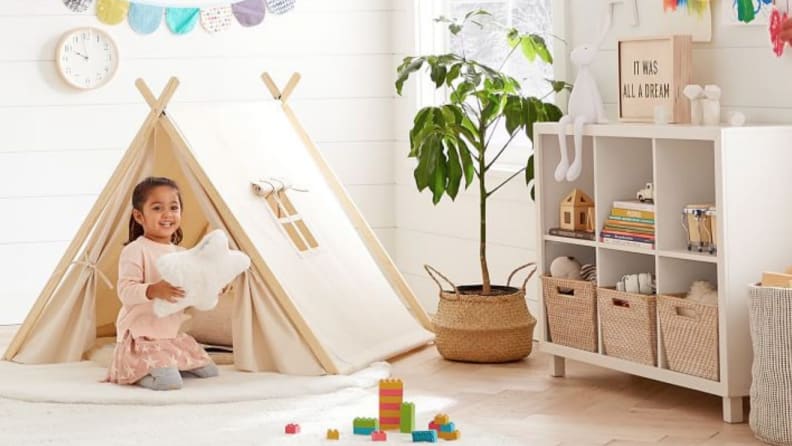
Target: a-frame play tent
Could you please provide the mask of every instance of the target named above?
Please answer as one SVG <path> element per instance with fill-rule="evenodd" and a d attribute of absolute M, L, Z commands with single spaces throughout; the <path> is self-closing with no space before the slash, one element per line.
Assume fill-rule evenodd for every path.
<path fill-rule="evenodd" d="M 224 228 L 233 246 L 251 256 L 251 268 L 233 283 L 231 313 L 234 365 L 241 370 L 310 375 L 350 372 L 432 341 L 430 319 L 289 106 L 288 99 L 300 79 L 295 73 L 282 92 L 266 73 L 261 77 L 275 100 L 225 104 L 168 104 L 179 83 L 173 77 L 157 99 L 141 79 L 135 84 L 152 109 L 4 355 L 4 359 L 22 363 L 51 363 L 81 360 L 100 338 L 116 336 L 114 324 L 120 305 L 112 285 L 116 281 L 118 255 L 127 237 L 131 191 L 146 176 L 167 176 L 179 182 L 184 204 L 182 226 L 185 235 L 183 246 L 193 246 L 208 229 Z"/>

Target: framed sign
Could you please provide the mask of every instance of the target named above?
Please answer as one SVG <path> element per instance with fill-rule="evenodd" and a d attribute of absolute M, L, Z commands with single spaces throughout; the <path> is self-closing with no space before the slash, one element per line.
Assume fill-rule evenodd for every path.
<path fill-rule="evenodd" d="M 690 123 L 690 108 L 681 90 L 692 81 L 692 38 L 688 35 L 680 36 L 641 38 L 622 40 L 618 42 L 619 116 L 620 121 L 635 122 L 654 122 L 656 109 L 661 108 L 667 121 L 671 123 Z"/>

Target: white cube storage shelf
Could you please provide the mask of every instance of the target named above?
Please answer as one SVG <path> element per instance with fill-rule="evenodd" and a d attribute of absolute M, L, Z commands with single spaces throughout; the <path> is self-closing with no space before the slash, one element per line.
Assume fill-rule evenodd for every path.
<path fill-rule="evenodd" d="M 743 400 L 750 393 L 752 353 L 748 317 L 748 284 L 757 281 L 763 271 L 783 271 L 792 260 L 792 127 L 779 126 L 733 127 L 709 127 L 682 125 L 614 124 L 585 126 L 583 141 L 583 172 L 576 182 L 555 182 L 553 173 L 560 158 L 558 139 L 559 124 L 543 123 L 535 126 L 536 198 L 538 211 L 538 264 L 541 272 L 546 274 L 553 259 L 563 255 L 575 256 L 583 263 L 597 263 L 599 287 L 613 287 L 624 274 L 653 271 L 656 275 L 658 294 L 685 293 L 695 280 L 708 280 L 719 287 L 719 381 L 714 381 L 669 370 L 662 344 L 662 334 L 658 332 L 658 365 L 650 366 L 603 355 L 600 331 L 599 351 L 593 353 L 551 343 L 544 304 L 540 305 L 540 349 L 554 356 L 551 374 L 563 377 L 567 358 L 717 395 L 723 398 L 723 419 L 728 422 L 744 422 Z M 655 185 L 655 249 L 607 244 L 601 242 L 549 236 L 549 229 L 559 226 L 559 205 L 563 197 L 576 187 L 594 198 L 597 235 L 610 213 L 613 201 L 635 199 L 635 193 L 650 181 Z M 688 250 L 686 234 L 681 224 L 684 205 L 714 203 L 717 209 L 717 253 L 711 254 Z M 572 156 L 573 141 L 570 135 L 567 143 Z"/>

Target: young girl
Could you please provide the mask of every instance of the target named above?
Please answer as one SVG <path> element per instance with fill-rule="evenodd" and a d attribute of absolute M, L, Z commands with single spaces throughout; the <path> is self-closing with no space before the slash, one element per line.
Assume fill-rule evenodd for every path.
<path fill-rule="evenodd" d="M 217 376 L 218 370 L 207 354 L 191 336 L 179 332 L 180 325 L 186 317 L 183 311 L 163 318 L 157 317 L 153 311 L 153 299 L 164 299 L 173 302 L 185 296 L 183 290 L 162 280 L 155 266 L 157 259 L 162 255 L 184 249 L 178 246 L 182 239 L 180 225 L 182 204 L 179 189 L 175 182 L 167 178 L 149 177 L 135 187 L 132 198 L 133 209 L 129 225 L 129 239 L 119 257 L 118 295 L 123 304 L 116 322 L 117 342 L 109 372 L 108 381 L 120 384 L 137 384 L 153 390 L 169 390 L 182 388 L 181 371 L 203 378 Z"/>

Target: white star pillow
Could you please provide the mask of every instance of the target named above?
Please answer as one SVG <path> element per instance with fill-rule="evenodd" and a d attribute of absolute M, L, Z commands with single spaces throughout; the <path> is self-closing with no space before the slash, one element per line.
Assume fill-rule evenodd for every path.
<path fill-rule="evenodd" d="M 159 317 L 164 317 L 191 306 L 202 311 L 208 311 L 216 306 L 219 294 L 224 287 L 250 266 L 250 258 L 242 252 L 229 250 L 227 235 L 221 230 L 214 230 L 208 234 L 192 249 L 164 255 L 157 260 L 156 265 L 163 279 L 173 285 L 182 288 L 185 292 L 184 298 L 174 303 L 161 299 L 155 299 L 153 307 L 155 314 Z"/>

